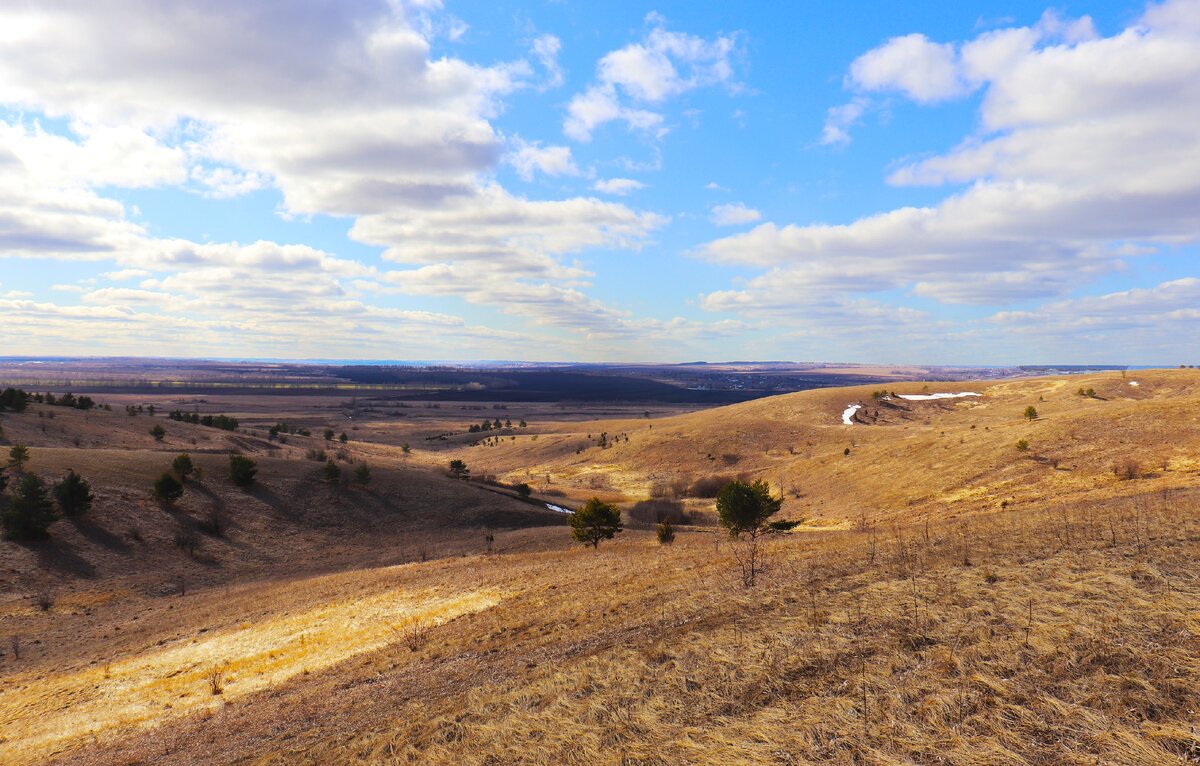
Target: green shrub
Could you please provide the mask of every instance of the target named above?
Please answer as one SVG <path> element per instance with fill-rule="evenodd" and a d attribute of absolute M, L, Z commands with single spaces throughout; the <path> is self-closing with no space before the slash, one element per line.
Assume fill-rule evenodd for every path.
<path fill-rule="evenodd" d="M 324 464 L 322 471 L 323 480 L 327 483 L 332 484 L 338 484 L 341 479 L 341 470 L 335 461 L 329 461 Z"/>
<path fill-rule="evenodd" d="M 48 528 L 58 517 L 51 501 L 44 481 L 35 474 L 25 474 L 18 479 L 7 505 L 0 514 L 0 525 L 4 527 L 5 536 L 13 539 L 30 540 L 44 539 L 48 537 Z"/>
<path fill-rule="evenodd" d="M 238 486 L 246 487 L 254 483 L 257 471 L 256 462 L 249 458 L 239 454 L 232 454 L 229 459 L 231 480 Z"/>
<path fill-rule="evenodd" d="M 54 496 L 64 514 L 68 516 L 76 516 L 87 512 L 90 508 L 94 498 L 90 490 L 90 484 L 73 470 L 69 470 L 64 479 L 56 484 L 53 489 Z"/>
<path fill-rule="evenodd" d="M 371 477 L 371 470 L 367 463 L 363 462 L 358 465 L 354 472 L 355 480 L 360 484 L 365 485 L 369 484 Z"/>
<path fill-rule="evenodd" d="M 189 454 L 184 453 L 176 456 L 172 463 L 172 470 L 179 476 L 180 480 L 186 482 L 189 476 L 195 472 L 195 466 Z"/>
<path fill-rule="evenodd" d="M 155 481 L 153 485 L 153 493 L 155 498 L 160 501 L 169 504 L 174 502 L 180 498 L 184 492 L 184 488 L 181 482 L 170 472 L 163 472 Z"/>

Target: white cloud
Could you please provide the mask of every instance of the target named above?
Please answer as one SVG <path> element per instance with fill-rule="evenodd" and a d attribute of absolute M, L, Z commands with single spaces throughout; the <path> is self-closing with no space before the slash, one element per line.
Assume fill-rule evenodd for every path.
<path fill-rule="evenodd" d="M 862 55 L 851 64 L 849 77 L 855 86 L 867 91 L 898 90 L 918 102 L 932 102 L 956 97 L 968 93 L 971 87 L 962 79 L 953 45 L 932 43 L 925 35 L 915 33 L 888 40 L 885 44 Z"/>
<path fill-rule="evenodd" d="M 842 224 L 764 225 L 702 246 L 698 253 L 713 260 L 765 269 L 735 289 L 709 294 L 704 305 L 715 310 L 744 312 L 763 305 L 806 305 L 807 296 L 836 295 L 848 300 L 858 295 L 888 291 L 912 294 L 944 303 L 1002 305 L 1068 295 L 1158 246 L 1200 242 L 1200 106 L 1200 2 L 1160 5 L 1131 28 L 1109 37 L 1096 38 L 1090 22 L 1045 16 L 1036 27 L 990 31 L 962 45 L 939 46 L 917 35 L 886 43 L 879 56 L 861 57 L 852 68 L 853 85 L 897 89 L 921 103 L 951 97 L 976 87 L 984 89 L 981 112 L 984 130 L 943 154 L 902 166 L 888 179 L 895 184 L 965 184 L 933 206 L 899 208 Z"/>
<path fill-rule="evenodd" d="M 760 220 L 762 216 L 759 211 L 746 206 L 740 202 L 735 203 L 718 205 L 711 207 L 711 221 L 715 224 L 721 226 L 730 226 L 747 224 Z"/>
<path fill-rule="evenodd" d="M 534 55 L 546 72 L 547 80 L 542 84 L 542 89 L 550 89 L 558 87 L 564 83 L 565 76 L 558 59 L 561 48 L 561 41 L 557 36 L 550 34 L 544 34 L 537 37 L 533 42 L 531 48 Z"/>
<path fill-rule="evenodd" d="M 869 106 L 868 100 L 860 97 L 840 106 L 832 107 L 828 110 L 820 141 L 824 145 L 837 144 L 845 144 L 850 142 L 849 129 L 860 121 Z"/>
<path fill-rule="evenodd" d="M 596 67 L 596 83 L 571 99 L 564 124 L 564 133 L 573 140 L 588 142 L 597 128 L 609 122 L 624 122 L 629 129 L 661 136 L 665 132 L 663 115 L 644 107 L 662 105 L 665 101 L 701 87 L 720 85 L 736 90 L 732 60 L 737 50 L 738 41 L 736 35 L 721 35 L 709 40 L 684 33 L 666 31 L 661 16 L 650 14 L 646 19 L 653 27 L 642 40 L 610 52 L 601 58 Z M 640 106 L 626 105 L 625 98 Z"/>
<path fill-rule="evenodd" d="M 592 87 L 572 99 L 568 106 L 568 114 L 564 124 L 564 134 L 579 142 L 590 142 L 594 130 L 599 126 L 614 121 L 624 122 L 629 129 L 652 134 L 659 138 L 665 134 L 664 119 L 661 114 L 646 110 L 627 107 L 621 104 L 616 90 L 613 86 L 607 84 Z"/>
<path fill-rule="evenodd" d="M 621 178 L 612 178 L 610 179 L 602 179 L 595 182 L 593 186 L 594 190 L 604 193 L 622 196 L 634 191 L 645 188 L 646 185 L 642 182 L 633 179 Z"/>
<path fill-rule="evenodd" d="M 0 8 L 0 103 L 18 111 L 67 121 L 71 135 L 42 132 L 33 121 L 0 125 L 0 257 L 92 259 L 111 263 L 110 278 L 119 281 L 152 271 L 136 288 L 99 286 L 87 300 L 140 307 L 119 316 L 187 317 L 215 336 L 261 328 L 267 345 L 310 338 L 312 317 L 328 317 L 329 305 L 351 306 L 359 324 L 381 338 L 392 315 L 378 307 L 352 308 L 363 291 L 431 290 L 464 297 L 557 327 L 568 327 L 578 301 L 561 298 L 579 291 L 588 273 L 573 257 L 592 248 L 638 248 L 665 218 L 592 198 L 540 200 L 515 196 L 494 181 L 494 170 L 506 157 L 502 138 L 492 125 L 505 97 L 523 88 L 552 87 L 561 77 L 559 39 L 547 34 L 532 41 L 530 54 L 547 75 L 540 83 L 524 59 L 481 67 L 450 56 L 431 57 L 430 38 L 461 36 L 467 27 L 441 14 L 440 7 L 364 0 L 248 5 L 221 0 L 199 9 L 158 0 Z M 291 220 L 321 215 L 350 217 L 352 238 L 384 248 L 384 258 L 401 268 L 377 269 L 310 248 L 265 242 L 201 244 L 153 236 L 101 188 L 167 185 L 223 199 L 272 186 L 284 196 L 278 214 Z M 520 144 L 507 159 L 525 176 L 580 174 L 568 147 Z M 721 63 L 682 36 L 664 38 L 669 55 L 683 63 L 676 89 L 718 78 Z M 661 117 L 620 106 L 631 125 L 649 127 Z M 98 314 L 34 307 L 63 321 Z M 463 333 L 463 344 L 506 336 L 477 329 Z M 485 265 L 492 285 L 503 283 L 507 289 L 478 290 Z M 331 338 L 331 345 L 351 342 L 348 334 Z M 540 308 L 526 310 L 514 304 L 524 299 Z M 541 312 L 563 312 L 553 321 Z"/>
<path fill-rule="evenodd" d="M 523 180 L 530 181 L 537 172 L 551 176 L 578 176 L 580 172 L 574 161 L 570 147 L 564 146 L 541 146 L 540 142 L 527 142 L 516 138 L 513 151 L 506 157 L 506 161 L 513 166 Z"/>

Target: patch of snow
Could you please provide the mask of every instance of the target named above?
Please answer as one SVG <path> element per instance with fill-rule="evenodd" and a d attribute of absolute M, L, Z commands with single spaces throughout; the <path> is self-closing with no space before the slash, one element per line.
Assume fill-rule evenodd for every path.
<path fill-rule="evenodd" d="M 857 410 L 861 409 L 863 405 L 859 404 L 852 404 L 843 413 L 842 419 L 844 425 L 854 425 L 853 417 Z"/>
<path fill-rule="evenodd" d="M 900 399 L 915 401 L 935 400 L 968 397 L 978 397 L 982 395 L 975 392 L 962 392 L 960 393 L 943 393 L 910 395 L 899 395 Z"/>
<path fill-rule="evenodd" d="M 557 512 L 567 514 L 573 514 L 573 511 L 553 504 L 547 503 L 545 504 L 548 509 Z"/>
<path fill-rule="evenodd" d="M 1137 381 L 1131 381 L 1130 380 L 1129 385 L 1135 387 L 1139 386 L 1141 384 Z"/>

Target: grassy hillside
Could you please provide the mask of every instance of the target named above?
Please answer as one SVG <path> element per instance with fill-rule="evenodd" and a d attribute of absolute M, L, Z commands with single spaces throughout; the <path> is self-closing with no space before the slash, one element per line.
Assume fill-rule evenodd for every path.
<path fill-rule="evenodd" d="M 102 624 L 79 617 L 74 605 L 37 616 L 48 625 L 72 626 L 51 655 L 17 665 L 0 697 L 3 730 L 23 732 L 4 746 L 8 763 L 33 763 L 62 748 L 57 764 L 303 763 L 606 764 L 740 763 L 1177 764 L 1200 750 L 1194 701 L 1200 682 L 1200 589 L 1193 573 L 1200 546 L 1193 493 L 1163 503 L 1147 498 L 1135 515 L 1113 506 L 1090 506 L 1059 515 L 1026 511 L 886 530 L 781 536 L 772 543 L 768 574 L 754 590 L 741 588 L 723 538 L 694 531 L 665 549 L 640 532 L 601 548 L 486 555 L 238 587 L 158 600 L 134 612 L 113 606 Z M 209 685 L 219 672 L 221 694 Z"/>
<path fill-rule="evenodd" d="M 578 500 L 596 493 L 619 501 L 635 501 L 677 481 L 688 483 L 704 477 L 745 475 L 765 479 L 788 496 L 785 512 L 824 526 L 847 526 L 867 517 L 955 516 L 1045 502 L 1097 500 L 1200 485 L 1200 375 L 1194 369 L 1015 380 L 988 384 L 894 384 L 885 389 L 901 395 L 976 392 L 982 396 L 927 401 L 874 400 L 871 386 L 807 391 L 659 420 L 598 421 L 539 427 L 537 433 L 450 448 L 436 458 L 463 458 L 475 470 L 531 483 L 538 489 L 560 489 Z M 1130 460 L 1136 464 L 1137 480 L 1121 480 L 1113 468 Z M 851 427 L 843 424 L 843 413 L 852 404 L 862 404 Z M 1022 416 L 1030 405 L 1039 411 L 1036 421 Z M 1079 396 L 1079 388 L 1094 390 L 1095 396 Z M 607 447 L 598 446 L 601 434 L 606 434 Z"/>
<path fill-rule="evenodd" d="M 384 460 L 382 447 L 350 443 L 354 455 L 376 454 L 378 479 L 367 488 L 329 488 L 317 480 L 318 463 L 260 454 L 264 497 L 233 487 L 222 477 L 223 454 L 202 455 L 204 491 L 189 492 L 176 513 L 162 510 L 144 495 L 150 476 L 174 453 L 143 444 L 121 450 L 35 445 L 32 469 L 52 475 L 84 459 L 105 481 L 93 523 L 109 535 L 135 520 L 162 536 L 121 551 L 106 538 L 58 521 L 54 539 L 95 568 L 82 576 L 30 547 L 0 542 L 7 587 L 1 606 L 0 762 L 16 764 L 678 764 L 1180 764 L 1200 759 L 1200 606 L 1196 372 L 1163 372 L 999 382 L 966 399 L 876 402 L 869 387 L 809 392 L 660 420 L 601 423 L 614 446 L 576 451 L 594 422 L 474 447 L 452 444 L 410 459 L 435 464 L 462 453 L 477 472 L 551 474 L 550 487 L 586 495 L 592 473 L 607 476 L 609 495 L 637 499 L 654 483 L 730 471 L 766 477 L 789 490 L 783 514 L 816 520 L 767 540 L 767 570 L 753 589 L 742 587 L 729 538 L 703 526 L 684 528 L 673 546 L 659 546 L 649 531 L 629 529 L 596 551 L 571 545 L 560 519 L 479 487 Z M 226 539 L 208 536 L 195 560 L 174 547 L 167 536 L 178 515 L 199 520 L 218 501 L 237 519 Z M 38 577 L 65 583 L 46 610 L 37 603 Z M 36 426 L 36 412 L 2 419 L 7 433 Z M 846 406 L 859 402 L 862 423 L 841 425 Z M 1136 478 L 1119 478 L 1112 465 L 1136 460 Z M 182 593 L 173 578 L 182 566 L 193 583 Z M 487 553 L 482 532 L 503 527 Z"/>

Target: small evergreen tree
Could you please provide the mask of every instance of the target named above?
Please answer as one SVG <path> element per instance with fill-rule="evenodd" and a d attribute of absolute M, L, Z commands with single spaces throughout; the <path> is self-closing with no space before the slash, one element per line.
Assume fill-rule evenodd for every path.
<path fill-rule="evenodd" d="M 1039 417 L 1038 411 L 1034 406 L 1030 405 L 1025 409 L 1024 413 L 1024 417 L 1030 421 L 1035 420 Z"/>
<path fill-rule="evenodd" d="M 360 484 L 365 485 L 369 484 L 371 477 L 371 472 L 367 463 L 363 462 L 358 465 L 354 472 L 355 480 Z"/>
<path fill-rule="evenodd" d="M 25 540 L 36 540 L 48 538 L 48 527 L 58 518 L 43 480 L 35 474 L 30 473 L 22 476 L 16 483 L 11 497 L 7 505 L 0 514 L 0 520 L 7 538 Z"/>
<path fill-rule="evenodd" d="M 325 440 L 329 441 L 333 440 L 335 433 L 333 429 L 325 429 L 323 435 Z"/>
<path fill-rule="evenodd" d="M 195 466 L 189 454 L 184 453 L 176 456 L 171 465 L 172 469 L 182 482 L 186 482 L 190 476 L 195 472 Z"/>
<path fill-rule="evenodd" d="M 454 478 L 465 479 L 469 477 L 470 471 L 465 462 L 459 459 L 450 460 L 449 467 L 449 475 Z"/>
<path fill-rule="evenodd" d="M 249 458 L 239 454 L 232 454 L 229 459 L 231 480 L 237 485 L 244 487 L 249 486 L 254 483 L 257 470 L 256 462 Z"/>
<path fill-rule="evenodd" d="M 519 496 L 522 498 L 527 498 L 532 494 L 532 489 L 528 483 L 521 482 L 513 486 Z"/>
<path fill-rule="evenodd" d="M 338 438 L 339 438 L 340 443 L 345 444 L 349 441 L 348 433 L 342 432 Z"/>
<path fill-rule="evenodd" d="M 603 539 L 611 539 L 622 530 L 620 512 L 616 507 L 593 496 L 580 510 L 571 515 L 570 522 L 573 538 L 582 543 L 591 544 L 595 550 Z"/>
<path fill-rule="evenodd" d="M 94 497 L 90 491 L 90 484 L 73 470 L 69 470 L 68 474 L 54 486 L 53 493 L 63 513 L 68 516 L 74 516 L 86 513 L 90 508 Z"/>
<path fill-rule="evenodd" d="M 159 442 L 163 441 L 166 434 L 166 431 L 161 424 L 155 424 L 149 431 L 150 435 L 152 435 L 155 440 Z"/>
<path fill-rule="evenodd" d="M 12 446 L 9 451 L 9 466 L 16 471 L 22 471 L 25 464 L 30 458 L 30 453 L 28 447 L 18 444 Z"/>
<path fill-rule="evenodd" d="M 178 480 L 169 472 L 163 472 L 155 481 L 153 485 L 153 494 L 155 498 L 161 502 L 168 504 L 174 503 L 182 496 L 184 489 L 182 483 Z"/>
<path fill-rule="evenodd" d="M 322 472 L 324 482 L 337 485 L 341 479 L 341 469 L 334 461 L 330 460 L 325 463 Z"/>
<path fill-rule="evenodd" d="M 761 479 L 751 483 L 736 481 L 726 484 L 717 495 L 717 510 L 719 521 L 729 532 L 737 544 L 733 546 L 734 555 L 741 569 L 743 584 L 748 587 L 753 586 L 757 576 L 762 570 L 762 558 L 759 546 L 759 537 L 769 530 L 769 518 L 780 510 L 784 499 L 771 496 L 768 484 Z"/>

